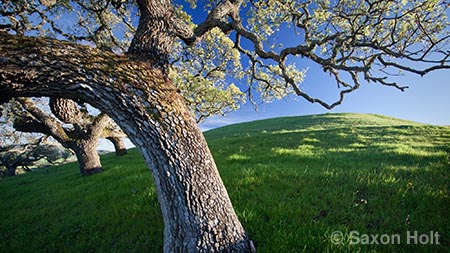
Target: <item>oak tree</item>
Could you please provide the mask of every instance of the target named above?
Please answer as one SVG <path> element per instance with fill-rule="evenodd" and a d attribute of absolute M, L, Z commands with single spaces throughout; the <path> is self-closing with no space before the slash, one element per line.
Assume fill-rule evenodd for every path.
<path fill-rule="evenodd" d="M 81 175 L 90 175 L 103 171 L 97 149 L 98 143 L 100 138 L 108 138 L 115 146 L 117 155 L 123 155 L 126 151 L 122 138 L 127 137 L 121 130 L 117 128 L 110 118 L 105 114 L 100 114 L 96 116 L 90 114 L 83 103 L 80 107 L 75 101 L 68 99 L 54 98 L 50 98 L 48 103 L 50 107 L 51 112 L 47 112 L 38 106 L 33 100 L 25 98 L 18 98 L 20 114 L 15 116 L 13 127 L 18 131 L 32 133 L 40 133 L 51 136 L 66 148 L 72 150 L 76 155 Z"/>
<path fill-rule="evenodd" d="M 199 107 L 221 97 L 195 96 L 205 90 L 226 92 L 228 73 L 236 78 L 247 78 L 249 98 L 256 93 L 268 100 L 293 94 L 330 109 L 343 102 L 345 95 L 358 89 L 363 82 L 371 82 L 403 90 L 407 88 L 397 83 L 395 77 L 404 73 L 423 75 L 436 70 L 449 68 L 449 28 L 446 13 L 449 3 L 444 0 L 385 1 L 373 0 L 321 0 L 309 1 L 259 0 L 188 1 L 189 6 L 168 0 L 73 0 L 3 1 L 0 13 L 3 17 L 1 27 L 5 31 L 0 37 L 0 101 L 6 103 L 11 97 L 26 96 L 42 96 L 61 97 L 88 102 L 114 119 L 142 153 L 153 175 L 165 223 L 164 252 L 254 252 L 254 245 L 237 218 L 206 143 L 185 101 L 194 100 Z M 310 64 L 316 64 L 335 79 L 339 92 L 337 101 L 329 103 L 306 93 L 300 86 L 307 70 L 296 67 L 307 59 Z M 202 12 L 197 8 L 203 8 L 205 13 L 203 22 L 194 23 L 190 11 L 197 15 Z M 195 80 L 181 90 L 173 84 L 178 80 Z M 66 15 L 76 17 L 71 26 L 57 20 Z"/>
<path fill-rule="evenodd" d="M 65 161 L 71 157 L 71 153 L 53 141 L 49 140 L 47 136 L 40 134 L 19 133 L 12 127 L 13 123 L 11 119 L 13 119 L 12 115 L 20 113 L 15 110 L 18 103 L 14 102 L 0 107 L 1 114 L 0 119 L 0 177 L 5 176 L 15 176 L 20 167 L 23 171 L 30 171 L 32 167 L 43 166 Z"/>

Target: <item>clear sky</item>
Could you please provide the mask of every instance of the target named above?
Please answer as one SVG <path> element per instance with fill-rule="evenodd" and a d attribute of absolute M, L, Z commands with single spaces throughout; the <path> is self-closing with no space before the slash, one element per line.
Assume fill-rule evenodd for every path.
<path fill-rule="evenodd" d="M 257 112 L 253 108 L 250 104 L 243 105 L 241 109 L 224 117 L 220 116 L 214 117 L 201 124 L 202 129 L 206 130 L 229 124 L 267 118 L 286 116 L 293 116 L 315 114 L 344 112 L 367 113 L 381 114 L 398 118 L 424 123 L 436 125 L 450 125 L 450 70 L 441 70 L 422 77 L 411 74 L 407 74 L 399 79 L 399 83 L 411 87 L 403 92 L 394 88 L 382 86 L 371 83 L 362 83 L 362 88 L 347 96 L 342 105 L 338 106 L 332 110 L 328 110 L 317 104 L 312 104 L 301 98 L 293 96 L 282 100 L 267 104 L 260 105 Z M 326 102 L 333 102 L 332 97 L 338 95 L 332 86 L 335 85 L 334 81 L 327 78 L 327 74 L 320 70 L 310 69 L 307 73 L 306 78 L 302 86 L 306 89 L 311 89 L 311 92 L 321 96 L 331 98 Z"/>

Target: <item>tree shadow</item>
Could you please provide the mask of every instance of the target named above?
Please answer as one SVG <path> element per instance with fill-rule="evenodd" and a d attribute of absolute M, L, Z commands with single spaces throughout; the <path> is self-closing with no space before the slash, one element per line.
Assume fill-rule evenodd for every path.
<path fill-rule="evenodd" d="M 345 252 L 375 251 L 388 252 L 441 252 L 450 249 L 450 240 L 444 236 L 450 229 L 450 221 L 446 212 L 450 209 L 449 192 L 449 162 L 450 138 L 431 127 L 393 126 L 395 127 L 369 127 L 326 129 L 304 132 L 265 133 L 264 140 L 257 134 L 248 136 L 237 143 L 233 141 L 233 146 L 238 146 L 239 150 L 227 149 L 226 141 L 218 153 L 219 168 L 225 175 L 224 180 L 240 218 L 256 243 L 259 252 L 312 252 L 336 251 Z M 403 240 L 400 244 L 376 245 L 349 245 L 348 237 L 350 230 L 368 234 L 399 234 Z M 440 245 L 419 245 L 406 242 L 406 231 L 417 231 L 421 234 L 437 231 L 441 234 Z M 335 245 L 329 239 L 332 232 L 342 231 L 348 240 L 342 245 Z M 244 159 L 224 159 L 225 157 L 247 157 Z"/>

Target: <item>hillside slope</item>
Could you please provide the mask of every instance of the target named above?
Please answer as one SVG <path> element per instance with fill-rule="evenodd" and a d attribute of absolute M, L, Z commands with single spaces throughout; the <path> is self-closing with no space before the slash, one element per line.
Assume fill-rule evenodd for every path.
<path fill-rule="evenodd" d="M 382 115 L 370 114 L 340 113 L 329 113 L 327 114 L 302 116 L 284 117 L 260 120 L 235 124 L 222 127 L 211 130 L 205 133 L 208 139 L 223 135 L 224 136 L 250 134 L 252 133 L 271 132 L 277 133 L 281 131 L 288 131 L 295 132 L 310 131 L 328 129 L 328 130 L 335 129 L 353 127 L 381 127 L 404 126 L 422 126 L 425 124 L 390 117 Z"/>
<path fill-rule="evenodd" d="M 450 207 L 450 127 L 437 127 L 376 115 L 354 114 L 327 114 L 310 116 L 279 118 L 232 125 L 208 131 L 205 135 L 240 219 L 255 242 L 259 252 L 448 252 L 450 248 L 450 219 L 447 214 Z M 0 207 L 3 217 L 0 227 L 0 252 L 161 252 L 163 224 L 152 179 L 142 159 L 136 150 L 131 150 L 127 156 L 117 158 L 112 154 L 101 156 L 106 172 L 90 177 L 80 177 L 75 164 L 44 169 L 24 175 L 0 181 Z M 359 234 L 378 234 L 399 235 L 401 241 L 371 245 L 351 244 L 355 230 Z M 439 244 L 417 245 L 407 241 L 406 231 L 416 231 L 420 234 L 429 234 L 431 230 L 440 234 Z M 344 236 L 343 244 L 334 244 L 336 231 Z"/>

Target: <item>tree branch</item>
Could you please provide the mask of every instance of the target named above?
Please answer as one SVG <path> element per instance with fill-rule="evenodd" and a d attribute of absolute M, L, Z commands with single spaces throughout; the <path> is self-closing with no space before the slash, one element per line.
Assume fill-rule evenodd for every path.
<path fill-rule="evenodd" d="M 21 132 L 32 133 L 40 133 L 48 135 L 51 135 L 51 131 L 49 131 L 49 128 L 44 124 L 30 117 L 28 118 L 16 118 L 16 119 L 13 124 L 14 129 Z"/>
<path fill-rule="evenodd" d="M 100 115 L 96 116 L 92 123 L 92 124 L 90 127 L 90 133 L 92 137 L 98 137 L 102 134 L 104 133 L 105 126 L 113 121 L 107 116 L 109 115 L 102 113 Z"/>
<path fill-rule="evenodd" d="M 0 38 L 0 100 L 5 102 L 14 97 L 26 97 L 39 96 L 67 98 L 88 103 L 109 115 L 115 115 L 117 121 L 121 122 L 125 120 L 118 112 L 131 110 L 129 104 L 119 103 L 125 99 L 136 100 L 138 94 L 146 97 L 134 103 L 137 107 L 144 99 L 148 106 L 145 110 L 155 110 L 149 113 L 155 113 L 155 120 L 161 117 L 152 104 L 157 102 L 154 97 L 164 93 L 178 94 L 176 87 L 167 86 L 167 79 L 160 69 L 153 68 L 151 64 L 143 61 L 135 61 L 125 56 L 119 56 L 112 53 L 73 43 L 49 39 L 30 37 L 17 36 L 4 33 Z M 117 100 L 120 106 L 110 104 Z M 133 108 L 142 113 L 142 109 Z"/>
<path fill-rule="evenodd" d="M 27 111 L 41 123 L 35 126 L 40 128 L 44 127 L 47 129 L 39 129 L 44 131 L 42 133 L 44 132 L 49 134 L 59 141 L 62 144 L 69 141 L 70 139 L 69 135 L 67 134 L 65 130 L 56 119 L 52 117 L 37 107 L 35 106 L 33 102 L 26 98 L 18 98 L 19 103 L 23 106 L 23 108 Z M 30 122 L 26 124 L 35 124 L 34 122 Z"/>
<path fill-rule="evenodd" d="M 423 76 L 428 73 L 436 70 L 443 69 L 450 69 L 450 65 L 447 65 L 443 64 L 437 65 L 424 69 L 421 70 L 399 64 L 397 63 L 384 60 L 382 56 L 381 55 L 377 58 L 381 64 L 387 67 L 393 67 L 399 69 L 416 74 Z"/>
<path fill-rule="evenodd" d="M 217 27 L 227 34 L 233 30 L 233 28 L 227 21 L 227 17 L 231 17 L 233 19 L 239 19 L 239 10 L 244 0 L 226 0 L 221 2 L 208 14 L 207 18 L 192 31 L 177 34 L 179 38 L 183 40 L 187 45 L 193 45 L 197 41 L 205 34 L 213 28 Z"/>

